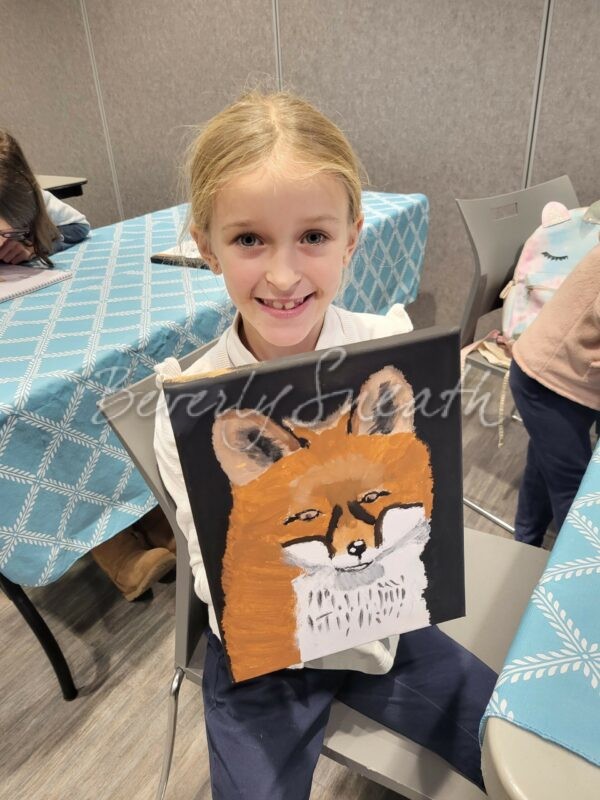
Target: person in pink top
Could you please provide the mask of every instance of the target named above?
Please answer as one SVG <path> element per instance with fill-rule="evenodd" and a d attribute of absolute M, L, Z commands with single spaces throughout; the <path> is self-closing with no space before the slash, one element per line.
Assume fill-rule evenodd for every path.
<path fill-rule="evenodd" d="M 593 423 L 600 427 L 600 245 L 596 245 L 577 265 L 531 325 L 527 328 L 514 345 L 510 377 L 510 385 L 516 405 L 530 437 L 525 468 L 520 488 L 515 523 L 515 539 L 541 547 L 548 526 L 553 518 L 557 530 L 561 529 L 592 454 L 590 432 Z"/>

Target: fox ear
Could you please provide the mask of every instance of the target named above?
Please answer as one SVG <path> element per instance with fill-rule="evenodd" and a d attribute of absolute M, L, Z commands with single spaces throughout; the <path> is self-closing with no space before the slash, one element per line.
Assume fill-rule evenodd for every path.
<path fill-rule="evenodd" d="M 244 485 L 260 475 L 281 458 L 300 448 L 300 443 L 293 435 L 267 417 L 255 411 L 230 409 L 216 418 L 212 430 L 213 447 L 219 463 L 233 485 Z"/>
<path fill-rule="evenodd" d="M 403 432 L 412 432 L 414 428 L 414 397 L 412 388 L 402 373 L 392 366 L 388 366 L 370 376 L 361 388 L 356 407 L 351 417 L 350 428 L 352 434 L 389 434 Z"/>

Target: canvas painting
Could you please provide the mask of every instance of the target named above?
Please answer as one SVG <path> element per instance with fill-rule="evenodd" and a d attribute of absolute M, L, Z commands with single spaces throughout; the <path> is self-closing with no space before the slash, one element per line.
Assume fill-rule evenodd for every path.
<path fill-rule="evenodd" d="M 433 330 L 325 350 L 205 376 L 190 376 L 165 383 L 165 392 L 222 638 L 233 680 L 240 681 L 464 614 L 459 357 L 458 333 Z"/>

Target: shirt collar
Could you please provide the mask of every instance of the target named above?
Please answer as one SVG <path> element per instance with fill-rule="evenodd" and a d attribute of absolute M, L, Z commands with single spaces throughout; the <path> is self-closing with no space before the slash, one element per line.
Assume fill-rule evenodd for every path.
<path fill-rule="evenodd" d="M 240 314 L 237 310 L 234 319 L 227 333 L 226 342 L 227 355 L 233 367 L 258 363 L 256 358 L 243 343 L 239 335 Z M 340 322 L 339 317 L 334 306 L 329 306 L 325 314 L 323 325 L 316 344 L 315 351 L 330 347 L 340 340 L 338 333 L 340 328 Z"/>

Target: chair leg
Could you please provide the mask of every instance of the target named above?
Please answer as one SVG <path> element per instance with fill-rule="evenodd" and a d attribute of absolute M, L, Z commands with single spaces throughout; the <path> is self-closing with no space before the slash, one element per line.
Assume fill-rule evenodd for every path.
<path fill-rule="evenodd" d="M 463 504 L 469 508 L 475 511 L 485 518 L 512 534 L 515 534 L 515 528 L 503 520 L 467 498 L 463 496 Z"/>
<path fill-rule="evenodd" d="M 77 690 L 74 684 L 70 670 L 61 649 L 52 633 L 43 619 L 20 585 L 13 582 L 5 576 L 0 573 L 0 586 L 8 597 L 13 603 L 37 638 L 45 652 L 56 674 L 64 699 L 68 701 L 77 698 Z"/>
<path fill-rule="evenodd" d="M 166 744 L 164 754 L 159 787 L 156 800 L 164 800 L 169 776 L 173 753 L 176 729 L 179 691 L 185 674 L 183 668 L 177 667 L 173 676 L 169 692 L 168 727 Z"/>

